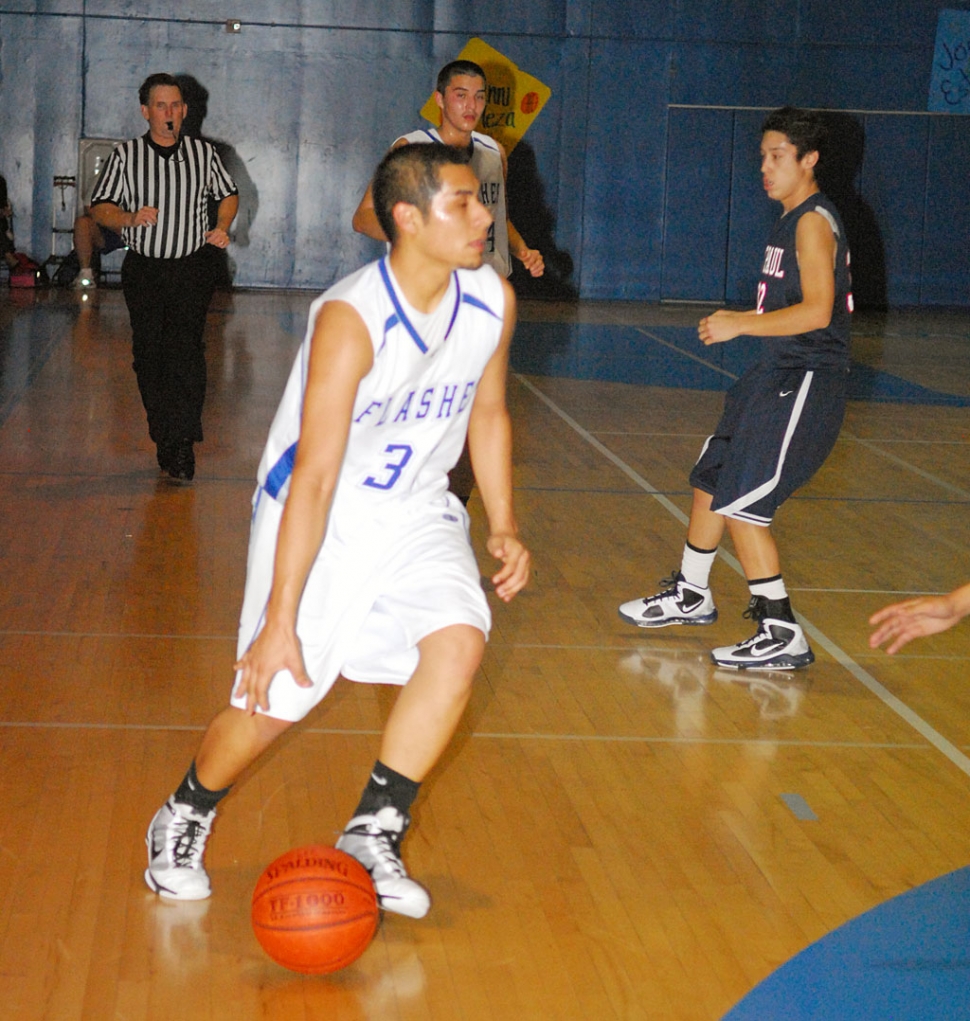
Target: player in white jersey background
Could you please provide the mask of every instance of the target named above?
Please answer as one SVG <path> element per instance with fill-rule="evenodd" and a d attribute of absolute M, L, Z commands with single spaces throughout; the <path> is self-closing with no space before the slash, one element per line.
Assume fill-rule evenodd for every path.
<path fill-rule="evenodd" d="M 392 243 L 390 254 L 338 283 L 313 304 L 305 338 L 277 412 L 258 473 L 232 704 L 212 720 L 185 778 L 149 826 L 147 883 L 165 898 L 202 899 L 211 893 L 202 857 L 218 804 L 243 770 L 324 696 L 340 673 L 355 681 L 403 685 L 388 720 L 371 777 L 337 845 L 368 867 L 384 909 L 421 918 L 431 906 L 428 892 L 406 874 L 399 852 L 420 783 L 447 747 L 467 703 L 489 630 L 491 618 L 468 537 L 468 514 L 447 488 L 447 474 L 467 438 L 489 525 L 488 551 L 502 563 L 491 579 L 499 598 L 508 602 L 528 581 L 531 558 L 519 538 L 512 505 L 511 424 L 505 400 L 507 362 L 516 305 L 510 284 L 481 263 L 491 217 L 481 202 L 467 150 L 424 144 L 394 150 L 381 162 L 373 182 L 374 203 Z"/>
<path fill-rule="evenodd" d="M 492 214 L 494 222 L 489 234 L 484 261 L 503 276 L 510 276 L 512 268 L 511 256 L 519 259 L 534 278 L 544 274 L 544 261 L 540 252 L 529 247 L 508 218 L 506 193 L 507 175 L 507 158 L 503 145 L 476 130 L 486 106 L 486 79 L 484 70 L 473 61 L 457 60 L 445 65 L 438 73 L 434 97 L 441 112 L 441 123 L 437 129 L 421 129 L 398 137 L 391 148 L 437 141 L 449 145 L 469 148 L 472 154 L 472 166 L 481 185 L 481 199 Z M 369 186 L 352 218 L 354 230 L 377 240 L 388 240 L 375 212 L 372 192 Z"/>
<path fill-rule="evenodd" d="M 535 278 L 544 275 L 544 261 L 540 252 L 529 247 L 507 216 L 507 161 L 504 146 L 476 130 L 486 106 L 486 76 L 481 66 L 469 60 L 455 60 L 442 67 L 437 76 L 434 98 L 441 112 L 441 123 L 437 129 L 421 129 L 399 137 L 392 145 L 392 150 L 409 144 L 442 143 L 468 149 L 471 155 L 471 164 L 480 183 L 480 199 L 493 216 L 483 260 L 505 278 L 511 274 L 513 254 Z M 352 223 L 354 230 L 377 240 L 388 240 L 375 211 L 372 190 L 369 185 L 354 214 Z M 449 477 L 451 489 L 467 505 L 474 483 L 473 473 L 466 452 L 457 462 Z"/>

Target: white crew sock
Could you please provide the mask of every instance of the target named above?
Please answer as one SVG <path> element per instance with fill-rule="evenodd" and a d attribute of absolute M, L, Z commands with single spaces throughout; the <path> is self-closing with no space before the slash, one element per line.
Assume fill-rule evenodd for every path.
<path fill-rule="evenodd" d="M 712 551 L 701 551 L 694 548 L 688 543 L 684 548 L 681 566 L 681 573 L 687 583 L 694 587 L 705 589 L 709 588 L 709 577 L 717 552 L 716 548 Z"/>
<path fill-rule="evenodd" d="M 753 580 L 748 583 L 750 592 L 754 596 L 762 596 L 770 600 L 775 601 L 781 600 L 787 598 L 787 591 L 781 574 L 770 578 Z"/>

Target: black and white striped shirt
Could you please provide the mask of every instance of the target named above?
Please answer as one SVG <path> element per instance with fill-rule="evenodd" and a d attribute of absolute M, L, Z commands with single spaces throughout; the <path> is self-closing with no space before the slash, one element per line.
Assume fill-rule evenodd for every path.
<path fill-rule="evenodd" d="M 212 144 L 201 139 L 183 136 L 177 146 L 167 148 L 155 145 L 147 135 L 124 142 L 115 147 L 91 196 L 90 207 L 105 202 L 112 203 L 131 213 L 147 205 L 159 209 L 156 225 L 122 228 L 122 237 L 130 248 L 141 255 L 156 258 L 180 258 L 194 253 L 205 245 L 205 235 L 209 228 L 208 202 L 210 197 L 217 202 L 238 192 Z"/>

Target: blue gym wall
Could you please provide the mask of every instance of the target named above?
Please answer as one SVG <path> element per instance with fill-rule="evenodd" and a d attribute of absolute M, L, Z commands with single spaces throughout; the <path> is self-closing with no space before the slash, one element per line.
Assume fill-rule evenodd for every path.
<path fill-rule="evenodd" d="M 970 0 L 702 0 L 461 0 L 0 0 L 0 170 L 8 179 L 19 247 L 43 260 L 51 252 L 52 176 L 75 173 L 78 137 L 126 137 L 143 131 L 135 90 L 146 74 L 159 69 L 193 77 L 205 96 L 202 133 L 222 144 L 241 189 L 242 207 L 232 259 L 236 285 L 322 288 L 377 253 L 380 247 L 352 233 L 349 220 L 375 163 L 393 138 L 416 124 L 436 71 L 473 36 L 481 37 L 552 88 L 552 98 L 511 158 L 512 217 L 527 238 L 544 249 L 551 271 L 542 283 L 516 279 L 525 293 L 572 294 L 595 299 L 750 301 L 764 232 L 775 211 L 761 193 L 757 159 L 758 129 L 765 109 L 788 103 L 847 112 L 833 120 L 849 156 L 832 183 L 850 225 L 857 295 L 868 303 L 970 305 L 970 117 L 925 114 L 939 9 L 970 7 Z M 239 35 L 224 31 L 228 16 L 244 23 Z"/>

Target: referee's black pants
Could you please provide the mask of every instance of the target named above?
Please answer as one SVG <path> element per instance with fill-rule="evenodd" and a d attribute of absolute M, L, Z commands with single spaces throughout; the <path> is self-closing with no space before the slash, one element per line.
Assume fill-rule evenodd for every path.
<path fill-rule="evenodd" d="M 133 365 L 148 422 L 150 438 L 158 445 L 171 447 L 186 439 L 195 442 L 203 440 L 201 416 L 206 389 L 206 363 L 203 337 L 207 312 L 214 291 L 215 277 L 212 253 L 204 248 L 181 259 L 155 259 L 128 251 L 122 267 L 122 284 L 132 329 Z"/>

